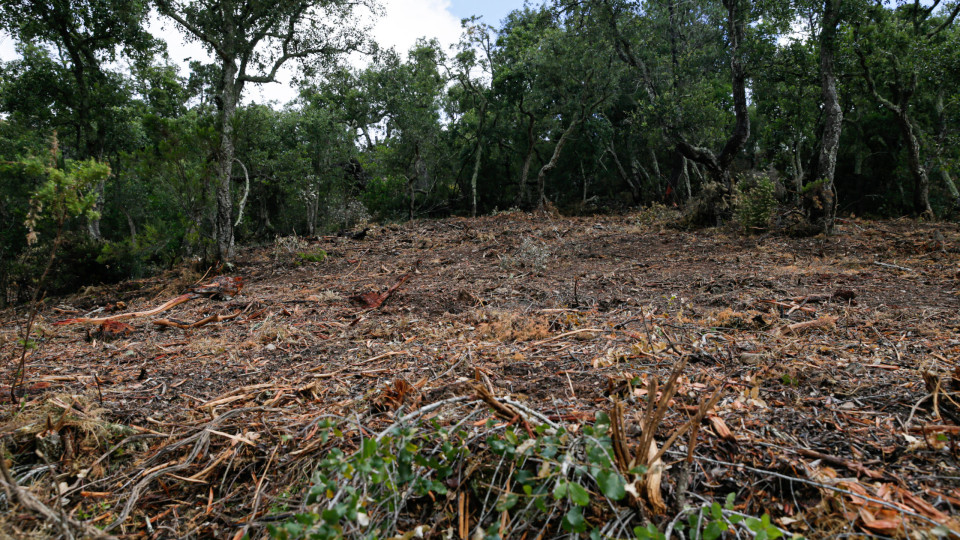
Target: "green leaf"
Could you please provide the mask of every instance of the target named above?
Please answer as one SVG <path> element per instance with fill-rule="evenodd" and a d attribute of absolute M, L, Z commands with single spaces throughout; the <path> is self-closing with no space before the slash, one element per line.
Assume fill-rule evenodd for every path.
<path fill-rule="evenodd" d="M 378 445 L 377 440 L 372 438 L 367 438 L 369 439 L 364 439 L 362 445 L 361 458 L 369 458 L 375 455 L 377 451 Z"/>
<path fill-rule="evenodd" d="M 727 528 L 722 522 L 716 521 L 711 521 L 707 526 L 704 531 L 703 538 L 705 540 L 715 540 L 720 537 Z"/>
<path fill-rule="evenodd" d="M 322 511 L 322 517 L 324 521 L 332 525 L 337 524 L 342 516 L 340 512 L 337 511 L 337 509 L 327 509 Z"/>
<path fill-rule="evenodd" d="M 561 480 L 556 485 L 553 492 L 553 496 L 556 500 L 560 500 L 566 497 L 568 489 L 568 482 L 565 480 Z"/>
<path fill-rule="evenodd" d="M 496 506 L 496 510 L 500 512 L 508 511 L 514 507 L 518 503 L 519 498 L 516 494 L 510 493 L 501 499 Z"/>
<path fill-rule="evenodd" d="M 572 507 L 565 515 L 562 521 L 561 525 L 563 529 L 569 532 L 580 533 L 586 531 L 587 525 L 579 507 Z"/>
<path fill-rule="evenodd" d="M 625 483 L 622 477 L 616 471 L 602 471 L 597 476 L 597 481 L 601 491 L 606 497 L 612 500 L 617 501 L 621 500 L 626 495 L 625 488 Z"/>
<path fill-rule="evenodd" d="M 575 482 L 569 482 L 569 492 L 572 502 L 577 505 L 582 506 L 586 506 L 589 504 L 590 498 L 588 491 L 577 483 Z"/>

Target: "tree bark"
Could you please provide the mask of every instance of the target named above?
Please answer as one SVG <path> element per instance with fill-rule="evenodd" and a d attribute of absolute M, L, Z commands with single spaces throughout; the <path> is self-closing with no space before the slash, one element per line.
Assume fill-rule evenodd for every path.
<path fill-rule="evenodd" d="M 527 199 L 528 183 L 529 173 L 534 154 L 536 140 L 534 132 L 535 120 L 534 114 L 521 110 L 522 113 L 528 116 L 527 136 L 528 140 L 528 145 L 521 173 L 520 188 L 520 194 L 521 204 L 525 203 Z"/>
<path fill-rule="evenodd" d="M 222 61 L 221 95 L 223 106 L 220 116 L 220 145 L 216 170 L 217 174 L 216 195 L 217 209 L 215 227 L 218 260 L 227 261 L 233 256 L 233 229 L 231 187 L 232 171 L 235 154 L 233 131 L 233 121 L 243 83 L 237 81 L 238 69 L 234 61 Z"/>
<path fill-rule="evenodd" d="M 718 156 L 708 148 L 694 146 L 678 135 L 676 148 L 683 156 L 692 161 L 704 165 L 716 181 L 720 182 L 727 194 L 732 192 L 733 184 L 730 169 L 737 155 L 743 147 L 750 135 L 750 120 L 745 89 L 746 72 L 740 50 L 741 41 L 744 35 L 745 25 L 738 6 L 739 0 L 724 0 L 724 5 L 727 9 L 727 21 L 729 36 L 730 63 L 735 119 L 734 129 Z"/>
<path fill-rule="evenodd" d="M 839 102 L 835 71 L 836 33 L 839 23 L 840 0 L 825 0 L 820 38 L 821 74 L 821 85 L 824 119 L 818 156 L 810 182 L 819 182 L 812 185 L 812 190 L 803 199 L 809 222 L 817 229 L 824 233 L 830 233 L 833 229 L 836 212 L 836 198 L 833 184 L 840 138 L 842 130 L 843 112 Z"/>
<path fill-rule="evenodd" d="M 621 178 L 629 187 L 634 201 L 639 201 L 641 194 L 641 187 L 640 183 L 637 179 L 635 173 L 628 173 L 620 160 L 613 143 L 611 142 L 607 148 L 612 156 L 618 172 Z"/>
<path fill-rule="evenodd" d="M 478 142 L 474 167 L 471 178 L 471 213 L 472 217 L 477 217 L 477 184 L 479 172 L 481 164 L 483 146 L 478 133 Z"/>
<path fill-rule="evenodd" d="M 906 110 L 902 109 L 901 114 L 897 115 L 899 125 L 907 146 L 909 167 L 914 180 L 913 199 L 914 210 L 920 215 L 932 219 L 934 215 L 929 200 L 929 177 L 920 155 L 921 149 L 919 140 L 916 134 L 914 126 Z"/>

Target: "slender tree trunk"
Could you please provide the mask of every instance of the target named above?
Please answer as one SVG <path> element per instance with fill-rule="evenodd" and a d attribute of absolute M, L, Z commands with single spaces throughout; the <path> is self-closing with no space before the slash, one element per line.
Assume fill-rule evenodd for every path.
<path fill-rule="evenodd" d="M 610 153 L 613 158 L 618 172 L 622 179 L 629 187 L 635 203 L 640 200 L 641 190 L 641 186 L 635 173 L 628 173 L 620 160 L 613 143 L 611 142 L 608 148 Z"/>
<path fill-rule="evenodd" d="M 414 175 L 408 178 L 408 191 L 409 199 L 408 218 L 411 222 L 414 218 L 415 214 L 416 179 L 416 176 Z"/>
<path fill-rule="evenodd" d="M 216 204 L 217 208 L 215 224 L 217 249 L 217 258 L 222 261 L 228 261 L 233 255 L 233 231 L 231 185 L 232 170 L 235 153 L 233 133 L 233 120 L 238 102 L 242 84 L 237 82 L 237 67 L 234 61 L 224 61 L 222 67 L 222 85 L 221 96 L 223 103 L 220 119 L 221 138 L 217 165 Z"/>
<path fill-rule="evenodd" d="M 653 171 L 654 182 L 656 182 L 656 186 L 653 186 L 658 188 L 660 182 L 662 178 L 662 175 L 657 156 L 655 151 L 653 145 L 649 145 L 648 149 L 650 156 L 652 169 Z"/>
<path fill-rule="evenodd" d="M 939 163 L 940 173 L 945 185 L 953 198 L 955 199 L 956 204 L 960 205 L 960 192 L 957 187 L 946 166 L 946 163 L 941 159 Z"/>
<path fill-rule="evenodd" d="M 538 203 L 537 208 L 543 210 L 548 202 L 545 193 L 545 180 L 547 173 L 554 169 L 556 166 L 563 147 L 581 121 L 582 117 L 578 114 L 562 134 L 554 149 L 551 159 L 541 168 L 538 174 Z"/>
<path fill-rule="evenodd" d="M 521 191 L 520 195 L 522 204 L 527 201 L 528 184 L 529 173 L 534 155 L 536 138 L 534 133 L 535 117 L 531 114 L 526 113 L 529 119 L 527 130 L 528 145 L 521 173 L 520 187 Z"/>
<path fill-rule="evenodd" d="M 718 159 L 727 189 L 732 190 L 730 168 L 736 156 L 743 147 L 750 135 L 750 119 L 748 110 L 745 85 L 746 81 L 746 72 L 741 55 L 740 47 L 745 29 L 745 23 L 738 7 L 739 0 L 724 0 L 724 4 L 728 10 L 728 20 L 730 59 L 735 118 L 734 131 L 722 150 Z"/>
<path fill-rule="evenodd" d="M 94 189 L 97 194 L 97 199 L 94 205 L 93 210 L 97 213 L 96 217 L 88 218 L 87 222 L 88 233 L 93 241 L 99 243 L 102 241 L 101 222 L 100 214 L 103 210 L 104 203 L 105 181 L 100 181 Z"/>
<path fill-rule="evenodd" d="M 735 117 L 735 126 L 719 155 L 707 148 L 697 147 L 691 144 L 678 134 L 674 136 L 677 141 L 676 148 L 684 157 L 705 167 L 714 182 L 718 183 L 717 189 L 705 190 L 704 200 L 685 218 L 689 224 L 696 226 L 718 224 L 732 215 L 733 176 L 730 170 L 737 155 L 742 149 L 750 135 L 750 120 L 746 96 L 746 72 L 740 48 L 745 31 L 745 22 L 739 4 L 742 0 L 722 0 L 727 10 L 727 27 L 729 38 L 730 65 L 733 101 Z"/>
<path fill-rule="evenodd" d="M 903 107 L 897 119 L 907 146 L 909 167 L 914 180 L 913 199 L 914 211 L 931 220 L 934 216 L 929 200 L 929 179 L 927 170 L 922 161 L 920 153 L 921 147 L 912 122 L 907 113 Z"/>
<path fill-rule="evenodd" d="M 137 229 L 134 221 L 132 217 L 128 211 L 127 212 L 121 204 L 120 209 L 121 213 L 124 215 L 127 221 L 131 242 L 132 247 L 136 249 L 138 247 L 137 240 Z"/>
<path fill-rule="evenodd" d="M 471 178 L 471 213 L 472 217 L 477 217 L 477 184 L 479 172 L 481 164 L 483 146 L 478 138 L 478 144 L 476 154 L 475 162 Z"/>
<path fill-rule="evenodd" d="M 821 74 L 821 85 L 824 119 L 818 156 L 811 182 L 817 182 L 811 192 L 804 197 L 804 203 L 810 223 L 817 229 L 825 233 L 832 232 L 836 214 L 836 198 L 833 184 L 840 138 L 842 130 L 843 112 L 839 102 L 835 72 L 836 35 L 839 22 L 840 0 L 824 0 L 824 8 L 820 38 Z"/>

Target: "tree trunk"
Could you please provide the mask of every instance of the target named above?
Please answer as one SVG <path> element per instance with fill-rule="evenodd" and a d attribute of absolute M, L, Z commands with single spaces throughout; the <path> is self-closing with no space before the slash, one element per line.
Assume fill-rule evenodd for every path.
<path fill-rule="evenodd" d="M 611 141 L 608 148 L 610 153 L 613 158 L 618 172 L 624 182 L 629 186 L 634 202 L 640 201 L 641 191 L 641 187 L 640 183 L 637 179 L 635 173 L 628 173 L 622 164 L 616 151 L 614 145 Z"/>
<path fill-rule="evenodd" d="M 824 119 L 818 156 L 814 169 L 814 176 L 810 178 L 812 189 L 803 199 L 809 222 L 818 230 L 824 233 L 830 233 L 833 229 L 836 212 L 836 197 L 833 183 L 843 119 L 843 112 L 839 102 L 836 81 L 834 60 L 836 49 L 836 36 L 839 20 L 840 0 L 825 0 L 820 39 L 822 101 L 824 112 Z"/>
<path fill-rule="evenodd" d="M 929 219 L 935 218 L 929 202 L 929 176 L 920 156 L 921 148 L 915 127 L 909 115 L 909 103 L 916 90 L 918 74 L 914 73 L 909 83 L 903 83 L 898 76 L 896 87 L 897 103 L 883 97 L 878 91 L 865 56 L 859 45 L 855 44 L 854 50 L 857 55 L 863 71 L 863 76 L 868 87 L 875 100 L 894 115 L 896 119 L 907 147 L 909 168 L 914 181 L 913 192 L 913 204 L 915 212 Z"/>
<path fill-rule="evenodd" d="M 479 172 L 481 164 L 482 152 L 483 147 L 478 134 L 478 142 L 475 162 L 471 180 L 471 213 L 472 217 L 477 217 L 477 184 Z"/>
<path fill-rule="evenodd" d="M 537 205 L 538 209 L 544 209 L 548 201 L 545 194 L 545 182 L 546 174 L 556 167 L 562 149 L 573 132 L 581 121 L 581 116 L 577 115 L 563 133 L 556 145 L 551 158 L 540 170 L 538 174 L 538 201 Z"/>
<path fill-rule="evenodd" d="M 235 153 L 233 133 L 233 120 L 238 102 L 242 84 L 237 81 L 237 67 L 234 61 L 224 61 L 222 67 L 221 96 L 223 107 L 220 117 L 221 140 L 216 171 L 217 171 L 216 198 L 217 208 L 215 225 L 217 250 L 217 258 L 224 263 L 233 257 L 233 231 L 231 185 L 232 170 Z"/>
<path fill-rule="evenodd" d="M 534 154 L 536 138 L 534 133 L 535 117 L 530 113 L 523 113 L 527 115 L 529 120 L 527 128 L 528 148 L 525 156 L 521 174 L 520 189 L 520 193 L 521 205 L 527 201 L 528 181 L 530 168 Z"/>
<path fill-rule="evenodd" d="M 712 179 L 717 185 L 712 187 L 705 183 L 702 199 L 685 218 L 688 225 L 698 226 L 719 224 L 732 215 L 733 176 L 731 170 L 735 157 L 742 149 L 750 135 L 750 121 L 746 95 L 746 72 L 741 55 L 740 47 L 745 31 L 745 23 L 739 5 L 740 0 L 723 0 L 727 12 L 731 78 L 735 120 L 734 129 L 719 155 L 707 148 L 694 146 L 678 134 L 676 148 L 684 157 L 705 167 Z"/>
<path fill-rule="evenodd" d="M 101 221 L 101 215 L 104 205 L 105 181 L 100 181 L 94 189 L 97 195 L 93 208 L 96 213 L 95 217 L 88 218 L 88 233 L 92 240 L 97 243 L 102 242 Z"/>
<path fill-rule="evenodd" d="M 944 181 L 944 183 L 954 200 L 956 205 L 960 206 L 960 193 L 945 164 L 942 159 L 939 164 L 941 176 Z"/>
<path fill-rule="evenodd" d="M 728 20 L 730 59 L 735 118 L 734 130 L 721 152 L 718 159 L 727 190 L 732 190 L 732 184 L 729 170 L 736 156 L 743 147 L 750 135 L 750 119 L 748 110 L 745 86 L 746 80 L 746 72 L 740 50 L 741 41 L 743 37 L 745 24 L 742 16 L 738 10 L 738 0 L 724 0 L 724 4 L 728 10 Z"/>
<path fill-rule="evenodd" d="M 928 172 L 922 162 L 920 154 L 920 143 L 912 123 L 904 107 L 897 117 L 904 139 L 907 144 L 909 169 L 914 180 L 913 203 L 915 212 L 929 219 L 933 219 L 934 215 L 929 200 L 929 181 Z"/>
<path fill-rule="evenodd" d="M 135 223 L 131 215 L 121 205 L 120 208 L 121 213 L 124 215 L 127 221 L 131 241 L 131 245 L 135 250 L 138 246 L 137 241 L 137 231 Z"/>

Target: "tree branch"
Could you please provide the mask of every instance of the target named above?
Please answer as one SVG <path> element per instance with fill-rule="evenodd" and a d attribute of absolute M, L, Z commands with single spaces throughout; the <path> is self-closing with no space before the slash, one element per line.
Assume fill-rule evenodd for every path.
<path fill-rule="evenodd" d="M 863 76 L 869 90 L 876 101 L 889 110 L 897 115 L 901 115 L 901 109 L 896 104 L 880 95 L 876 88 L 875 82 L 871 73 L 864 54 L 860 46 L 859 41 L 855 41 L 854 48 L 863 72 Z"/>
<path fill-rule="evenodd" d="M 192 24 L 177 12 L 176 8 L 170 0 L 157 0 L 157 6 L 160 13 L 171 18 L 183 27 L 187 31 L 202 41 L 209 46 L 222 58 L 227 58 L 228 54 L 222 47 L 214 37 Z"/>
<path fill-rule="evenodd" d="M 951 25 L 960 13 L 960 3 L 957 3 L 945 21 L 939 26 L 930 32 L 926 34 L 926 38 L 930 38 L 936 35 Z"/>

